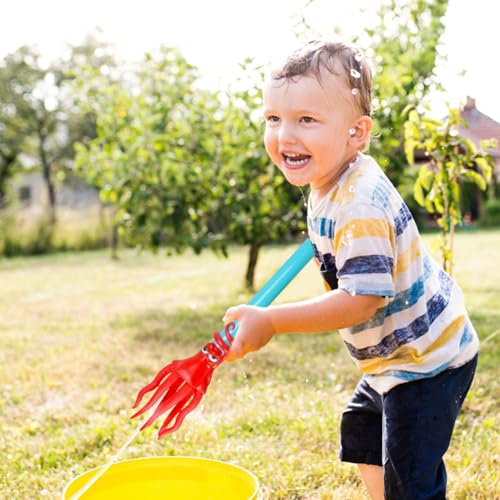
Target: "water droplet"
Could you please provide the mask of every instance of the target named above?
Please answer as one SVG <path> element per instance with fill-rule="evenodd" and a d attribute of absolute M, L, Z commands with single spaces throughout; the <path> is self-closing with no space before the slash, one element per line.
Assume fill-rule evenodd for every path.
<path fill-rule="evenodd" d="M 352 90 L 352 94 L 355 95 L 357 95 L 359 91 L 357 88 L 353 88 Z"/>
<path fill-rule="evenodd" d="M 354 59 L 359 62 L 360 61 L 361 61 L 363 57 L 361 53 L 360 54 L 359 52 L 354 55 Z"/>
<path fill-rule="evenodd" d="M 348 246 L 352 245 L 353 236 L 351 231 L 349 229 L 344 235 L 342 239 L 342 241 L 343 245 Z"/>
<path fill-rule="evenodd" d="M 351 76 L 354 78 L 358 79 L 362 76 L 361 75 L 356 69 L 352 68 L 350 72 Z"/>
<path fill-rule="evenodd" d="M 354 193 L 355 191 L 355 187 L 352 185 L 350 185 L 349 188 L 349 192 Z"/>
<path fill-rule="evenodd" d="M 351 297 L 352 296 L 356 296 L 356 292 L 357 291 L 353 290 L 351 291 L 350 292 Z"/>

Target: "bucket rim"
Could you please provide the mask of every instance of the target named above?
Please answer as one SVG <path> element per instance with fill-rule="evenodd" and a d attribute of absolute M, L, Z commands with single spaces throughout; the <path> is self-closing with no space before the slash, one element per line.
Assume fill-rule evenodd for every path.
<path fill-rule="evenodd" d="M 257 477 L 254 473 L 240 465 L 231 462 L 210 458 L 206 458 L 197 456 L 183 455 L 162 455 L 158 456 L 148 456 L 132 458 L 124 460 L 120 460 L 113 463 L 111 467 L 116 464 L 145 460 L 170 459 L 183 459 L 196 460 L 204 462 L 208 462 L 217 463 L 230 466 L 240 470 L 251 476 L 255 483 L 255 491 L 248 500 L 258 500 L 260 497 L 260 483 Z M 102 468 L 107 465 L 104 464 L 87 470 L 70 479 L 64 488 L 61 499 L 65 500 L 67 492 L 72 483 L 80 477 L 84 475 Z"/>

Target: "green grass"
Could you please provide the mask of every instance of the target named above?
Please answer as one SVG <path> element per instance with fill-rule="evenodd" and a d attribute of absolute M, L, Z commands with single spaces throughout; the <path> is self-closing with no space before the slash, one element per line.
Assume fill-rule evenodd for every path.
<path fill-rule="evenodd" d="M 249 299 L 240 289 L 246 261 L 246 249 L 233 248 L 227 261 L 211 255 L 170 257 L 123 252 L 119 261 L 112 261 L 105 251 L 0 260 L 0 497 L 12 499 L 57 498 L 66 483 L 77 474 L 104 463 L 120 448 L 137 424 L 128 419 L 135 394 L 167 361 L 192 355 L 222 325 L 221 319 L 226 307 Z M 157 441 L 154 428 L 141 434 L 122 458 L 167 455 L 191 455 L 235 462 L 258 475 L 266 499 L 367 499 L 354 466 L 340 463 L 337 457 L 339 418 L 359 376 L 336 333 L 312 336 L 280 336 L 263 349 L 239 362 L 219 366 L 202 406 L 189 416 L 176 434 Z M 469 312 L 484 343 L 478 373 L 455 430 L 453 443 L 446 457 L 450 499 L 497 499 L 500 489 L 499 388 L 500 335 L 494 336 L 500 327 L 500 231 L 470 232 L 457 234 L 455 275 L 466 295 Z M 323 291 L 314 266 L 310 264 L 279 300 L 301 299 Z M 265 248 L 258 267 L 258 285 L 265 281 L 295 246 Z M 429 243 L 436 235 L 425 235 Z"/>

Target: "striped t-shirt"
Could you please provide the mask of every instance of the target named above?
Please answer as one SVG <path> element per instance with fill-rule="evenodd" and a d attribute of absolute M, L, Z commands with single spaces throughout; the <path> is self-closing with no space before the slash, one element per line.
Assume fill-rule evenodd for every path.
<path fill-rule="evenodd" d="M 467 315 L 461 290 L 448 274 L 444 272 L 426 251 L 411 213 L 395 188 L 375 161 L 369 156 L 360 153 L 332 189 L 312 207 L 310 197 L 308 209 L 308 230 L 324 280 L 330 289 L 339 288 L 353 295 L 377 295 L 385 298 L 383 305 L 368 322 L 339 331 L 351 355 L 365 376 L 368 383 L 379 393 L 384 393 L 400 383 L 433 376 L 448 368 L 458 366 L 472 359 L 478 350 L 478 337 Z"/>

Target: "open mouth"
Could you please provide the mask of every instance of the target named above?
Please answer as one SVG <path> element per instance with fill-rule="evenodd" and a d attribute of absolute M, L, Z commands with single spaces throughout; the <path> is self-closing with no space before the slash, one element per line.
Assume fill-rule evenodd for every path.
<path fill-rule="evenodd" d="M 310 155 L 306 155 L 295 153 L 282 153 L 282 157 L 286 165 L 291 168 L 299 168 L 303 166 L 308 163 L 308 162 L 311 157 Z"/>

